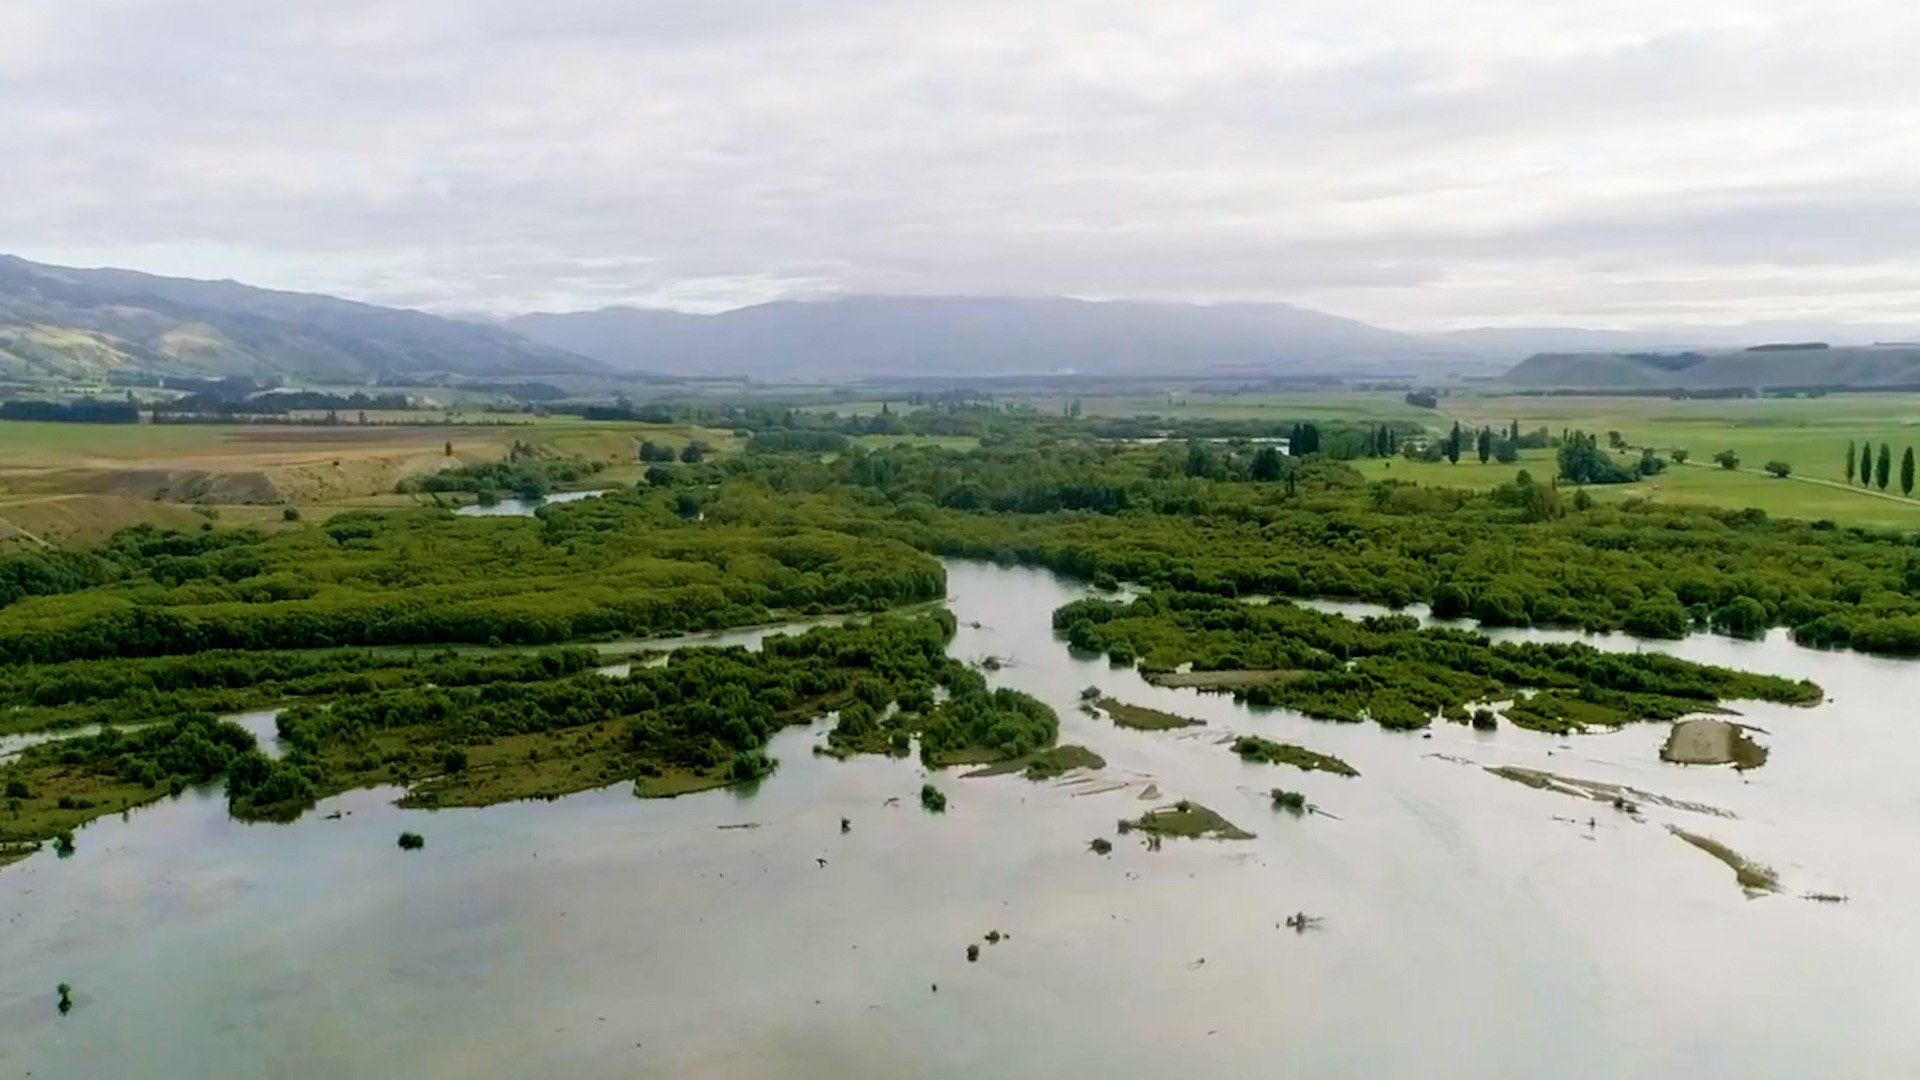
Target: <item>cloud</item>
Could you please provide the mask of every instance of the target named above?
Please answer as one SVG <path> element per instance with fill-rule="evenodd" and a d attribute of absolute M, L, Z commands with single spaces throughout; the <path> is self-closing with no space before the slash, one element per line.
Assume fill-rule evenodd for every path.
<path fill-rule="evenodd" d="M 1699 318 L 1765 313 L 1920 320 L 1920 290 L 1906 288 L 1920 224 L 1920 100 L 1906 71 L 1920 11 L 1897 0 L 1623 0 L 1603 5 L 1474 0 L 1439 7 L 1423 0 L 1190 0 L 1186 4 L 981 0 L 912 5 L 871 0 L 417 0 L 404 4 L 363 0 L 12 0 L 0 14 L 0 247 L 54 261 L 120 264 L 447 309 L 569 308 L 647 301 L 706 309 L 782 296 L 861 291 L 1299 300 L 1390 325 L 1670 320 L 1680 285 Z"/>

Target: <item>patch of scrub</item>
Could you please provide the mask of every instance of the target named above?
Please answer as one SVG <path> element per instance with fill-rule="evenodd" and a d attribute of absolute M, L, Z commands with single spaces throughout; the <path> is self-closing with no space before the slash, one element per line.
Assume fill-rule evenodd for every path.
<path fill-rule="evenodd" d="M 1485 766 L 1489 773 L 1534 788 L 1611 804 L 1617 809 L 1633 812 L 1642 804 L 1730 819 L 1736 817 L 1731 812 L 1705 804 L 1675 799 L 1629 786 L 1583 779 L 1517 766 Z"/>
<path fill-rule="evenodd" d="M 1750 737 L 1743 725 L 1715 718 L 1695 718 L 1675 722 L 1660 752 L 1662 760 L 1673 763 L 1692 765 L 1720 765 L 1731 764 L 1740 771 L 1765 765 L 1769 750 Z"/>
<path fill-rule="evenodd" d="M 1202 838 L 1228 840 L 1246 840 L 1254 838 L 1254 834 L 1241 829 L 1208 808 L 1188 800 L 1181 800 L 1171 805 L 1150 810 L 1137 819 L 1121 821 L 1119 829 L 1123 832 L 1138 830 L 1155 837 Z"/>
<path fill-rule="evenodd" d="M 1063 745 L 992 763 L 964 774 L 962 778 L 991 777 L 1019 772 L 1033 780 L 1043 780 L 1057 777 L 1075 769 L 1097 770 L 1107 765 L 1103 757 L 1081 746 Z"/>
<path fill-rule="evenodd" d="M 1170 730 L 1204 725 L 1205 721 L 1190 718 L 1152 708 L 1125 703 L 1110 697 L 1099 697 L 1095 703 L 1112 721 L 1116 726 L 1136 730 Z"/>
<path fill-rule="evenodd" d="M 1277 669 L 1261 670 L 1231 670 L 1195 671 L 1146 671 L 1142 674 L 1148 682 L 1156 686 L 1171 688 L 1192 688 L 1207 691 L 1227 691 L 1298 678 L 1303 672 Z"/>
<path fill-rule="evenodd" d="M 1668 830 L 1674 835 L 1717 859 L 1734 870 L 1738 884 L 1750 894 L 1778 892 L 1778 876 L 1772 869 L 1747 859 L 1723 844 L 1711 838 L 1669 825 Z"/>
<path fill-rule="evenodd" d="M 1322 771 L 1346 777 L 1358 777 L 1360 773 L 1341 759 L 1292 744 L 1279 743 L 1256 736 L 1240 736 L 1233 741 L 1232 750 L 1245 761 L 1288 765 L 1307 771 Z"/>

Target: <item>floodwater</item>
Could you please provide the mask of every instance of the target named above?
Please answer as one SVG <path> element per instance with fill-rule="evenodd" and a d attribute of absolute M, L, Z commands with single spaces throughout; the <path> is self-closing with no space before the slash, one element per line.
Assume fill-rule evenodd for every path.
<path fill-rule="evenodd" d="M 1062 713 L 1064 735 L 1109 759 L 1097 781 L 938 778 L 949 812 L 923 813 L 913 761 L 813 757 L 824 727 L 789 729 L 773 746 L 782 767 L 755 790 L 641 802 L 624 785 L 552 802 L 431 813 L 393 808 L 391 789 L 342 795 L 290 826 L 231 822 L 217 793 L 196 793 L 82 830 L 72 859 L 44 852 L 0 873 L 0 1076 L 727 1077 L 1403 1076 L 1766 1077 L 1913 1075 L 1920 1066 L 1920 870 L 1907 855 L 1920 826 L 1920 731 L 1905 704 L 1920 667 L 1768 641 L 1593 639 L 1820 680 L 1831 700 L 1815 709 L 1735 704 L 1773 751 L 1767 767 L 1748 773 L 1661 763 L 1664 724 L 1576 738 L 1438 724 L 1428 737 L 1242 709 L 1229 698 L 1148 686 L 1132 672 L 1073 657 L 1049 632 L 1049 612 L 1081 592 L 1041 571 L 949 563 L 959 657 L 1013 657 L 992 679 L 1040 695 Z M 1168 840 L 1158 853 L 1114 832 L 1115 820 L 1185 796 L 1259 835 L 1246 843 Z M 1489 775 L 1488 764 L 1517 764 L 1722 807 L 1732 818 L 1648 805 L 1641 817 Z M 1242 763 L 1215 741 L 1229 731 L 1256 732 L 1344 757 L 1359 779 Z M 1206 728 L 1129 732 L 1076 711 L 1084 687 L 1208 720 Z M 1714 838 L 1779 872 L 1782 892 L 1749 899 L 1725 866 L 1666 832 L 1669 822 Z M 1332 816 L 1275 814 L 1266 790 L 1298 789 Z M 968 964 L 965 947 L 995 928 L 1012 936 Z M 1297 910 L 1325 918 L 1304 935 L 1278 925 Z M 53 987 L 71 982 L 77 1008 L 59 1017 Z M 423 852 L 396 849 L 401 828 L 426 836 Z M 1095 836 L 1116 840 L 1109 858 L 1086 851 Z M 1810 891 L 1845 893 L 1844 905 L 1802 899 Z"/>
<path fill-rule="evenodd" d="M 606 494 L 606 490 L 589 490 L 551 493 L 543 499 L 525 500 L 518 498 L 504 498 L 490 505 L 474 504 L 462 507 L 453 512 L 459 516 L 480 516 L 484 517 L 513 516 L 532 517 L 540 506 L 573 502 L 596 497 Z"/>

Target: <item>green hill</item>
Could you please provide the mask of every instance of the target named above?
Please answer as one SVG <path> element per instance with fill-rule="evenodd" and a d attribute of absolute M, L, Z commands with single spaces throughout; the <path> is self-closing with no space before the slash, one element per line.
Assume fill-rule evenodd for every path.
<path fill-rule="evenodd" d="M 1837 347 L 1814 343 L 1792 343 L 1733 349 L 1673 352 L 1615 353 L 1542 353 L 1521 362 L 1498 381 L 1508 389 L 1643 392 L 1661 390 L 1730 390 L 1746 388 L 1875 388 L 1920 387 L 1920 343 Z"/>

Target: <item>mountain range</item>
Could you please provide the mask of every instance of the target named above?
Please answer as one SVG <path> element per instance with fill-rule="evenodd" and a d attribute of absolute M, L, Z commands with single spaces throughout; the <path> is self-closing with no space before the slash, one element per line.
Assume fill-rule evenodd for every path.
<path fill-rule="evenodd" d="M 1920 344 L 1888 344 L 1838 347 L 1812 342 L 1788 343 L 1733 349 L 1623 352 L 1541 353 L 1519 363 L 1499 381 L 1502 386 L 1517 389 L 1569 389 L 1610 391 L 1713 390 L 1764 388 L 1827 388 L 1920 387 Z"/>
<path fill-rule="evenodd" d="M 1406 374 L 1469 359 L 1420 338 L 1305 308 L 1278 303 L 1205 305 L 1056 298 L 853 296 L 829 300 L 771 302 L 707 316 L 632 307 L 566 314 L 530 314 L 506 320 L 504 326 L 533 340 L 621 367 L 694 375 L 743 375 L 773 380 L 882 374 L 900 376 L 1207 373 L 1282 374 Z"/>
<path fill-rule="evenodd" d="M 710 315 L 631 307 L 489 319 L 457 319 L 324 296 L 112 269 L 74 269 L 0 255 L 0 380 L 97 382 L 117 375 L 240 376 L 297 383 L 577 376 L 599 383 L 640 377 L 747 378 L 778 382 L 867 377 L 1095 376 L 1177 375 L 1259 379 L 1306 374 L 1434 381 L 1457 375 L 1493 376 L 1531 355 L 1501 381 L 1516 388 L 1617 388 L 1900 382 L 1911 368 L 1895 353 L 1836 349 L 1816 358 L 1755 354 L 1725 348 L 1738 342 L 1819 339 L 1835 329 L 1777 324 L 1647 331 L 1540 327 L 1409 334 L 1285 303 L 1192 304 L 1035 297 L 849 296 L 826 300 L 769 302 Z M 1896 327 L 1853 327 L 1854 341 L 1906 336 Z M 1707 363 L 1654 362 L 1636 356 L 1708 356 Z"/>
<path fill-rule="evenodd" d="M 595 361 L 528 340 L 502 328 L 317 295 L 261 289 L 229 281 L 198 281 L 113 269 L 76 269 L 44 265 L 0 254 L 0 377 L 28 380 L 51 377 L 89 381 L 132 372 L 202 377 L 239 376 L 313 382 L 366 382 L 390 376 L 532 376 L 603 371 Z"/>

